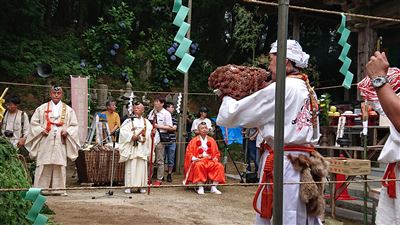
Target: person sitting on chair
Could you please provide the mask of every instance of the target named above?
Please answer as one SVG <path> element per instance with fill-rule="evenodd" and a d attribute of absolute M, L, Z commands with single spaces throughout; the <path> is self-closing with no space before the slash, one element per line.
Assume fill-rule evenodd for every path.
<path fill-rule="evenodd" d="M 216 141 L 212 137 L 208 136 L 209 128 L 205 122 L 201 122 L 198 126 L 199 135 L 193 138 L 189 143 L 186 150 L 184 165 L 185 178 L 183 182 L 185 184 L 193 183 L 194 184 L 204 184 L 207 180 L 211 180 L 213 182 L 214 186 L 211 187 L 211 193 L 218 194 L 222 194 L 215 185 L 218 184 L 225 183 L 224 167 L 219 161 L 220 157 L 220 153 Z M 204 194 L 204 187 L 200 186 L 197 191 L 198 194 Z"/>

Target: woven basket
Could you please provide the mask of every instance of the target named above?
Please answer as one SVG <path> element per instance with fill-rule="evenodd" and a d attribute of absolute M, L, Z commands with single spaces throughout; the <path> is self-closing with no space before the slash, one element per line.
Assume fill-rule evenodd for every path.
<path fill-rule="evenodd" d="M 84 151 L 80 150 L 76 163 L 79 181 L 81 183 L 92 183 L 96 185 L 101 185 L 105 184 L 110 183 L 111 179 L 112 157 L 113 152 L 111 147 L 105 146 L 99 146 L 88 151 Z M 114 169 L 113 184 L 124 184 L 124 163 L 119 163 L 119 151 L 115 149 L 114 154 Z"/>

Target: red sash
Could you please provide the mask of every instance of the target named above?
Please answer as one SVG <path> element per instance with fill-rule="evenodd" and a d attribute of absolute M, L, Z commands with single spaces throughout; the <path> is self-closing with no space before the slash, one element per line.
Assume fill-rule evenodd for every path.
<path fill-rule="evenodd" d="M 394 181 L 382 181 L 382 185 L 387 188 L 387 192 L 389 197 L 392 198 L 396 198 L 396 181 L 392 180 Z M 396 179 L 395 169 L 396 167 L 396 163 L 389 163 L 384 175 L 383 179 Z"/>
<path fill-rule="evenodd" d="M 272 218 L 273 210 L 273 173 L 274 151 L 268 144 L 264 143 L 259 147 L 265 150 L 268 150 L 269 154 L 265 162 L 261 183 L 270 183 L 272 184 L 259 185 L 256 193 L 253 200 L 253 207 L 257 213 L 259 213 L 262 218 L 268 219 Z M 300 146 L 284 146 L 284 151 L 294 151 L 307 152 L 311 152 L 315 151 L 314 147 Z M 261 209 L 257 208 L 257 200 L 261 192 L 262 190 L 261 203 Z"/>

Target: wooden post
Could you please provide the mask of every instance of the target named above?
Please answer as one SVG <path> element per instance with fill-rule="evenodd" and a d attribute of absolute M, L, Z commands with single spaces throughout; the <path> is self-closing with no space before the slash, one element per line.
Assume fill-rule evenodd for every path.
<path fill-rule="evenodd" d="M 178 145 L 177 154 L 176 171 L 178 174 L 182 174 L 182 170 L 184 157 L 185 153 L 185 146 L 186 135 L 190 135 L 191 134 L 186 134 L 187 112 L 188 98 L 188 78 L 189 74 L 185 72 L 184 77 L 184 86 L 183 95 L 182 114 L 179 120 Z M 187 20 L 188 23 L 191 24 L 192 6 L 192 0 L 188 0 L 188 6 L 189 10 Z M 186 36 L 189 40 L 190 39 L 191 29 L 190 27 L 189 29 Z"/>

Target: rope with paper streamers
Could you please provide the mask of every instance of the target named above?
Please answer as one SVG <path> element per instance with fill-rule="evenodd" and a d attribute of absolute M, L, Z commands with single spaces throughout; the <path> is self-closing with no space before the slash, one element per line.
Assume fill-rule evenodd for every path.
<path fill-rule="evenodd" d="M 337 32 L 341 34 L 341 36 L 338 42 L 338 44 L 342 46 L 343 48 L 338 58 L 343 64 L 340 69 L 339 72 L 345 76 L 342 86 L 346 88 L 346 89 L 350 89 L 353 79 L 354 75 L 349 70 L 350 65 L 352 61 L 347 55 L 350 49 L 351 45 L 347 43 L 350 34 L 350 30 L 346 28 L 346 17 L 342 12 L 341 17 L 342 15 L 341 23 L 337 31 Z"/>
<path fill-rule="evenodd" d="M 27 200 L 29 200 L 33 202 L 32 208 L 31 209 L 28 213 L 26 217 L 29 221 L 33 222 L 33 225 L 44 225 L 47 223 L 48 217 L 44 216 L 43 214 L 39 214 L 45 203 L 46 199 L 47 198 L 40 194 L 41 190 L 40 188 L 30 188 L 27 192 L 23 193 L 23 197 Z"/>
<path fill-rule="evenodd" d="M 132 115 L 133 113 L 133 101 L 135 97 L 133 92 L 132 91 L 129 97 L 129 102 L 128 109 L 129 115 Z"/>
<path fill-rule="evenodd" d="M 176 111 L 179 115 L 180 114 L 180 110 L 182 98 L 182 93 L 180 92 L 177 98 Z"/>
<path fill-rule="evenodd" d="M 174 0 L 174 3 L 172 12 L 177 13 L 175 18 L 173 22 L 179 29 L 174 39 L 175 42 L 179 43 L 179 46 L 175 53 L 177 57 L 182 58 L 177 68 L 178 71 L 184 74 L 188 72 L 189 69 L 195 58 L 188 53 L 188 51 L 193 41 L 185 37 L 190 27 L 190 24 L 185 22 L 184 21 L 189 12 L 189 8 L 182 5 L 182 0 Z"/>

